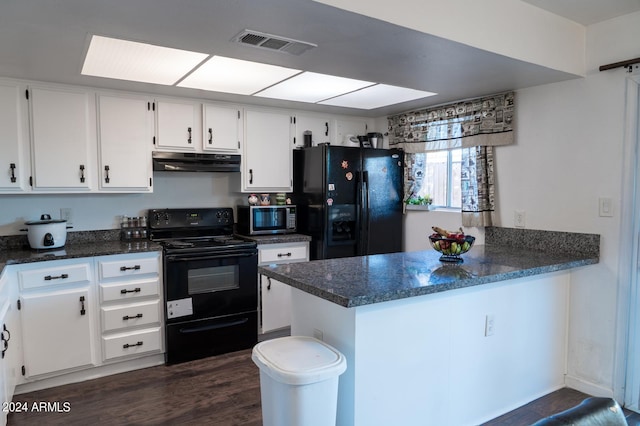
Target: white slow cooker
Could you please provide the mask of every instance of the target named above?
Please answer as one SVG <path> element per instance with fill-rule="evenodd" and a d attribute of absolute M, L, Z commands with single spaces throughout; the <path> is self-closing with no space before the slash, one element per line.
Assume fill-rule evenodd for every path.
<path fill-rule="evenodd" d="M 27 235 L 29 244 L 32 249 L 50 249 L 63 247 L 66 242 L 67 228 L 72 228 L 67 226 L 67 221 L 60 219 L 51 219 L 51 216 L 44 213 L 38 221 L 28 221 L 24 223 L 28 228 L 21 231 L 27 231 Z"/>

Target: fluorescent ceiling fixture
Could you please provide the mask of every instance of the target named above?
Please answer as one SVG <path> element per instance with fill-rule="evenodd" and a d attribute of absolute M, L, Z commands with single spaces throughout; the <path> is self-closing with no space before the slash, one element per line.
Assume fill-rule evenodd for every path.
<path fill-rule="evenodd" d="M 256 94 L 256 96 L 294 101 L 307 102 L 314 103 L 375 84 L 376 83 L 310 72 L 304 72 L 270 87 Z"/>
<path fill-rule="evenodd" d="M 372 109 L 436 95 L 436 93 L 405 88 L 381 84 L 377 84 L 354 92 L 349 93 L 319 102 L 319 104 L 364 109 Z"/>
<path fill-rule="evenodd" d="M 176 86 L 205 90 L 246 95 L 251 95 L 267 87 L 301 72 L 302 71 L 277 66 L 218 56 L 213 56 Z"/>
<path fill-rule="evenodd" d="M 209 54 L 187 51 L 148 44 L 93 35 L 89 46 L 81 74 L 94 76 L 141 82 L 168 85 L 172 85 L 209 56 Z"/>

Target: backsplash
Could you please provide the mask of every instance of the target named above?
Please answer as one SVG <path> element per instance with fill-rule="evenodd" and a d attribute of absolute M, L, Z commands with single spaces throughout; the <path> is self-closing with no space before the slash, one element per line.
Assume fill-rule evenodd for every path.
<path fill-rule="evenodd" d="M 487 227 L 485 230 L 485 245 L 499 245 L 513 247 L 524 248 L 541 251 L 562 254 L 582 254 L 596 256 L 600 256 L 600 235 L 568 232 L 496 227 Z"/>

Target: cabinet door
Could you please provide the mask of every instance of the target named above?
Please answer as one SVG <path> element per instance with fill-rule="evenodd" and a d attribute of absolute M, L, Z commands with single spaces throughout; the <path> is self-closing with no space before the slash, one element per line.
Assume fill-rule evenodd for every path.
<path fill-rule="evenodd" d="M 261 332 L 264 333 L 287 327 L 291 325 L 291 290 L 290 286 L 265 276 L 261 276 Z"/>
<path fill-rule="evenodd" d="M 239 152 L 241 147 L 241 113 L 239 109 L 214 105 L 206 103 L 203 107 L 203 149 L 208 151 Z"/>
<path fill-rule="evenodd" d="M 336 133 L 334 138 L 335 144 L 340 145 L 350 145 L 345 142 L 345 138 L 351 135 L 355 136 L 362 135 L 366 135 L 368 126 L 366 120 L 352 119 L 354 120 L 336 120 L 334 127 Z"/>
<path fill-rule="evenodd" d="M 323 117 L 314 117 L 301 115 L 297 115 L 296 118 L 295 147 L 304 147 L 304 133 L 310 130 L 312 139 L 312 146 L 317 146 L 318 144 L 327 142 L 332 143 L 330 130 L 330 119 Z"/>
<path fill-rule="evenodd" d="M 100 165 L 100 188 L 104 190 L 130 190 L 138 192 L 146 192 L 151 190 L 152 164 L 151 156 L 153 140 L 153 113 L 148 99 L 98 95 Z"/>
<path fill-rule="evenodd" d="M 157 130 L 156 134 L 157 138 L 156 143 L 159 148 L 164 148 L 175 149 L 181 151 L 194 151 L 201 144 L 201 132 L 198 118 L 199 108 L 199 104 L 191 103 L 185 103 L 170 101 L 158 100 L 156 103 Z"/>
<path fill-rule="evenodd" d="M 3 378 L 4 387 L 0 391 L 4 393 L 4 398 L 0 401 L 11 401 L 13 396 L 16 384 L 21 376 L 22 356 L 21 336 L 19 312 L 16 305 L 16 298 L 13 294 L 10 300 L 6 300 L 6 306 L 2 310 L 5 316 L 0 320 L 0 332 L 2 336 L 2 356 L 0 360 Z M 0 311 L 0 318 L 4 315 Z"/>
<path fill-rule="evenodd" d="M 27 176 L 26 163 L 23 157 L 23 145 L 25 141 L 23 138 L 23 124 L 26 117 L 23 116 L 20 100 L 23 92 L 19 86 L 1 82 L 0 87 L 0 191 L 4 191 L 11 192 L 24 190 Z"/>
<path fill-rule="evenodd" d="M 293 147 L 292 140 L 292 116 L 272 112 L 245 110 L 245 140 L 243 168 L 243 191 L 288 192 L 292 189 L 292 152 Z"/>
<path fill-rule="evenodd" d="M 71 289 L 53 292 L 21 295 L 21 314 L 23 337 L 24 359 L 26 370 L 26 375 L 29 377 L 71 369 L 94 364 L 94 342 L 92 334 L 93 324 L 92 302 L 89 298 L 89 290 L 87 286 L 79 289 Z"/>
<path fill-rule="evenodd" d="M 89 190 L 90 184 L 89 173 L 96 168 L 90 158 L 89 144 L 95 143 L 95 137 L 91 130 L 89 93 L 41 88 L 31 88 L 29 100 L 32 136 L 32 168 L 34 189 L 42 189 Z"/>

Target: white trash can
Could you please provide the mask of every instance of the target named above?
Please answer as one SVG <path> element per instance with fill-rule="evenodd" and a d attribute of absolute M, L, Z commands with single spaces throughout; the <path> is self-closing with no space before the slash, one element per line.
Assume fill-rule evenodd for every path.
<path fill-rule="evenodd" d="M 263 422 L 263 426 L 335 426 L 339 377 L 346 369 L 346 359 L 339 351 L 323 342 L 310 337 L 300 336 L 288 336 L 258 343 L 252 350 L 252 359 L 259 368 Z"/>

